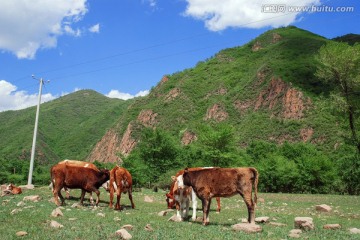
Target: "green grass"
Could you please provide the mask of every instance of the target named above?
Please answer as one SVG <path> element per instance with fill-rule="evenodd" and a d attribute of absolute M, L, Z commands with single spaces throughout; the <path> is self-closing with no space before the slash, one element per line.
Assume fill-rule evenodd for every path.
<path fill-rule="evenodd" d="M 98 208 L 93 208 L 86 200 L 83 208 L 72 208 L 71 206 L 80 200 L 76 197 L 80 195 L 79 190 L 72 191 L 71 196 L 77 196 L 66 201 L 66 205 L 62 211 L 65 216 L 57 217 L 51 217 L 51 212 L 56 208 L 55 204 L 49 201 L 52 197 L 51 191 L 46 187 L 38 187 L 34 190 L 25 190 L 22 195 L 1 197 L 0 214 L 0 239 L 20 239 L 15 234 L 19 231 L 25 231 L 29 233 L 22 239 L 116 239 L 115 232 L 127 223 L 134 226 L 133 230 L 128 230 L 134 239 L 288 239 L 288 233 L 293 228 L 294 218 L 300 216 L 313 217 L 315 229 L 301 234 L 301 239 L 360 239 L 360 235 L 350 234 L 348 228 L 360 228 L 360 196 L 325 195 L 273 194 L 260 193 L 259 197 L 264 199 L 265 203 L 259 203 L 256 212 L 256 217 L 265 216 L 270 217 L 270 221 L 287 224 L 282 227 L 275 227 L 268 224 L 261 224 L 263 232 L 254 234 L 248 234 L 241 232 L 235 232 L 231 229 L 232 225 L 241 222 L 241 219 L 248 217 L 245 205 L 240 197 L 222 198 L 222 209 L 220 214 L 215 213 L 215 206 L 213 202 L 210 214 L 210 225 L 205 227 L 199 222 L 169 222 L 172 212 L 166 216 L 158 216 L 159 211 L 166 210 L 165 192 L 161 191 L 155 193 L 146 189 L 133 193 L 136 209 L 131 209 L 129 200 L 127 195 L 123 195 L 121 203 L 126 209 L 120 212 L 108 208 L 109 195 L 102 190 L 101 195 L 101 201 Z M 27 195 L 40 195 L 42 199 L 38 202 L 25 202 L 25 206 L 17 207 L 18 203 Z M 326 204 L 332 207 L 332 211 L 328 213 L 316 212 L 314 207 L 319 204 Z M 338 223 L 343 227 L 339 230 L 323 230 L 323 224 Z M 65 227 L 58 229 L 51 229 L 50 220 L 55 220 Z M 153 198 L 155 202 L 149 203 L 144 201 L 145 195 Z M 154 231 L 143 230 L 148 223 Z M 10 213 L 15 209 L 22 209 L 22 211 L 12 215 Z M 105 217 L 96 216 L 99 213 L 104 213 Z M 203 215 L 198 209 L 198 217 Z M 69 218 L 77 218 L 71 222 Z"/>

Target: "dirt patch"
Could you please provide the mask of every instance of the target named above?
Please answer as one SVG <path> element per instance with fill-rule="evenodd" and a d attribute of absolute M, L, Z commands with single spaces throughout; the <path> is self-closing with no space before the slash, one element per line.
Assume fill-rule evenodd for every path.
<path fill-rule="evenodd" d="M 183 145 L 187 145 L 197 140 L 197 138 L 196 134 L 190 131 L 185 131 L 182 137 L 181 141 Z"/>
<path fill-rule="evenodd" d="M 300 129 L 300 136 L 303 142 L 308 142 L 312 137 L 314 132 L 313 128 L 309 127 L 311 128 L 306 128 Z"/>
<path fill-rule="evenodd" d="M 220 104 L 214 104 L 212 107 L 208 108 L 206 115 L 204 119 L 204 120 L 208 120 L 212 119 L 216 121 L 216 122 L 220 122 L 225 120 L 228 118 L 228 114 L 225 110 L 224 106 Z"/>
<path fill-rule="evenodd" d="M 181 90 L 179 88 L 175 88 L 171 90 L 165 97 L 165 101 L 167 102 L 171 101 L 177 97 L 181 94 Z"/>

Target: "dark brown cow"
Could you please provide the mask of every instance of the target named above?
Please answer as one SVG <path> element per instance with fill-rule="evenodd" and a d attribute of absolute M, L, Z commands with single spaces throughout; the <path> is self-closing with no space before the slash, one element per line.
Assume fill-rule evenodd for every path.
<path fill-rule="evenodd" d="M 180 175 L 177 179 L 178 186 L 191 186 L 196 194 L 201 200 L 203 205 L 203 225 L 209 224 L 209 214 L 211 199 L 214 197 L 230 197 L 239 194 L 243 197 L 245 203 L 248 209 L 248 223 L 255 223 L 255 208 L 257 201 L 257 192 L 258 178 L 259 174 L 255 168 L 215 168 L 203 169 L 195 171 L 190 171 L 186 168 L 183 175 Z M 254 201 L 252 198 L 252 189 L 254 186 Z"/>
<path fill-rule="evenodd" d="M 83 204 L 84 197 L 86 192 L 94 192 L 97 194 L 97 198 L 96 205 L 98 205 L 100 192 L 98 188 L 110 178 L 110 174 L 109 170 L 96 170 L 89 168 L 79 166 L 75 166 L 70 164 L 64 163 L 54 165 L 51 169 L 51 180 L 54 187 L 53 191 L 55 203 L 58 205 L 60 205 L 58 198 L 59 196 L 61 200 L 61 205 L 64 204 L 64 199 L 60 191 L 63 188 L 78 189 L 82 190 L 80 203 Z"/>
<path fill-rule="evenodd" d="M 185 170 L 180 170 L 176 175 L 172 177 L 173 182 L 172 182 L 169 193 L 166 194 L 167 199 L 166 197 L 167 204 L 169 209 L 173 208 L 175 205 L 175 207 L 177 211 L 177 217 L 180 219 L 184 219 L 187 217 L 189 209 L 189 204 L 190 200 L 191 200 L 193 204 L 192 209 L 193 207 L 193 211 L 192 220 L 195 221 L 196 219 L 197 200 L 195 194 L 193 194 L 192 189 L 191 187 L 185 186 L 183 188 L 178 186 L 177 179 L 177 177 L 183 174 Z M 220 212 L 221 208 L 220 199 L 219 197 L 216 198 L 217 204 L 217 212 Z M 203 168 L 199 167 L 201 168 L 189 168 L 189 171 L 193 171 L 203 169 Z"/>
<path fill-rule="evenodd" d="M 117 196 L 117 200 L 115 206 L 115 210 L 119 210 L 121 209 L 120 204 L 121 193 L 128 193 L 132 208 L 134 209 L 135 207 L 132 197 L 132 177 L 130 173 L 124 168 L 117 166 L 115 166 L 110 172 L 110 180 L 109 184 L 110 194 L 110 200 L 109 207 L 111 208 L 113 207 L 113 203 L 114 191 L 116 191 Z"/>

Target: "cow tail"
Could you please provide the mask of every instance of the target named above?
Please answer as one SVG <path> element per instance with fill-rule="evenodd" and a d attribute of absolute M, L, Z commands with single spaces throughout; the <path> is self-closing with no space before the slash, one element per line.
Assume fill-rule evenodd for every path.
<path fill-rule="evenodd" d="M 257 200 L 258 184 L 258 179 L 259 175 L 258 171 L 254 168 L 251 168 L 252 171 L 254 176 L 253 180 L 254 190 L 254 203 L 257 204 Z"/>

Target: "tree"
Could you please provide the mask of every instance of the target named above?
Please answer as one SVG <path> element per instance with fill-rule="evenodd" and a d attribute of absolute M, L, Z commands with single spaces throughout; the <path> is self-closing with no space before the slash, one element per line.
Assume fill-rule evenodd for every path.
<path fill-rule="evenodd" d="M 203 146 L 204 150 L 204 163 L 210 166 L 226 167 L 230 166 L 237 161 L 235 153 L 235 142 L 234 129 L 229 125 L 223 124 L 219 124 L 213 127 L 207 126 L 203 126 L 202 132 L 200 136 L 199 143 Z"/>
<path fill-rule="evenodd" d="M 332 95 L 338 104 L 339 109 L 343 110 L 347 116 L 351 133 L 352 140 L 360 153 L 360 142 L 358 136 L 358 132 L 356 128 L 356 120 L 359 114 L 360 84 L 360 44 L 356 44 L 352 47 L 346 43 L 338 42 L 330 42 L 321 47 L 317 56 L 317 59 L 320 63 L 317 70 L 316 75 L 325 82 L 334 85 L 335 89 Z"/>

